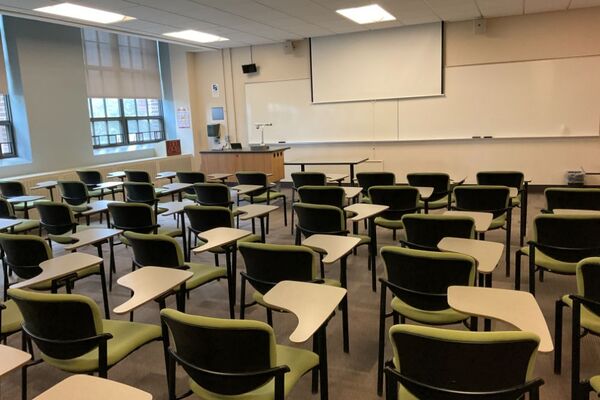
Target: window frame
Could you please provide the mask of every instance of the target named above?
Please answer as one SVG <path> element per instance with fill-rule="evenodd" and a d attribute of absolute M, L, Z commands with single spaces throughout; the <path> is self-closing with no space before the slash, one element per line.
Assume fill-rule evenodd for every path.
<path fill-rule="evenodd" d="M 6 110 L 7 120 L 0 120 L 0 126 L 5 126 L 8 134 L 9 142 L 0 142 L 0 159 L 14 158 L 18 157 L 15 134 L 12 119 L 12 115 L 10 101 L 8 94 L 0 94 L 4 98 L 4 102 Z M 13 153 L 3 153 L 1 143 L 9 143 L 13 149 Z"/>
<path fill-rule="evenodd" d="M 97 98 L 88 98 L 88 108 L 90 115 L 90 125 L 93 149 L 97 149 L 117 147 L 161 142 L 166 140 L 166 134 L 165 129 L 163 103 L 162 99 L 144 99 L 147 105 L 148 100 L 157 100 L 159 103 L 159 116 L 125 116 L 124 107 L 124 99 L 117 98 L 119 106 L 119 117 L 93 117 L 92 99 L 103 99 L 103 104 L 104 114 L 107 115 L 107 111 L 106 100 L 109 98 Z M 162 128 L 160 138 L 151 140 L 143 140 L 143 133 L 137 132 L 130 133 L 128 123 L 131 120 L 139 121 L 142 120 L 158 120 Z M 104 145 L 100 144 L 96 144 L 95 138 L 105 136 L 108 138 L 115 135 L 108 134 L 108 122 L 115 121 L 120 122 L 121 130 L 120 136 L 123 140 L 118 143 L 109 143 Z M 106 122 L 107 131 L 106 135 L 95 135 L 94 122 Z M 142 136 L 142 140 L 130 141 L 129 134 L 133 135 Z M 136 113 L 137 115 L 137 106 Z"/>

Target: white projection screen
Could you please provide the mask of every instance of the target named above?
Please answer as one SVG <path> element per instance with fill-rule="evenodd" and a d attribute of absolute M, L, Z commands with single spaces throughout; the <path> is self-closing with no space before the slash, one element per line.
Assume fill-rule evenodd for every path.
<path fill-rule="evenodd" d="M 435 96 L 443 95 L 443 23 L 435 23 L 314 38 L 311 39 L 311 54 L 312 98 L 313 103 L 324 103 L 390 99 Z"/>

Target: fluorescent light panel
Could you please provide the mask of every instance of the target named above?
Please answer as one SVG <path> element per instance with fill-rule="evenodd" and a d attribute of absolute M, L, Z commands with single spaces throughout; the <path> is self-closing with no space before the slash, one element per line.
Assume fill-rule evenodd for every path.
<path fill-rule="evenodd" d="M 213 42 L 226 41 L 230 39 L 211 34 L 194 30 L 185 30 L 183 31 L 166 33 L 163 35 L 167 36 L 190 41 L 201 43 L 209 43 Z"/>
<path fill-rule="evenodd" d="M 352 8 L 340 9 L 336 11 L 336 12 L 349 19 L 359 24 L 368 24 L 372 23 L 396 20 L 396 18 L 377 4 L 373 4 L 365 6 Z"/>
<path fill-rule="evenodd" d="M 74 4 L 66 2 L 55 5 L 33 9 L 36 11 L 81 20 L 105 24 L 127 21 L 135 18 L 116 13 L 106 11 Z"/>

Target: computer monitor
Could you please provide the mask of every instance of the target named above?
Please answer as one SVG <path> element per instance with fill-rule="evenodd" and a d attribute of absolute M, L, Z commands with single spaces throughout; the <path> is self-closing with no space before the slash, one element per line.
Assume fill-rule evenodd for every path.
<path fill-rule="evenodd" d="M 209 124 L 208 123 L 207 128 L 208 137 L 220 137 L 220 124 Z"/>

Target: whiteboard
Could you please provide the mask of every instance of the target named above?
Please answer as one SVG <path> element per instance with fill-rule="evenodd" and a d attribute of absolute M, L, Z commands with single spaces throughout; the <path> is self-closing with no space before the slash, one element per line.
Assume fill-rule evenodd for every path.
<path fill-rule="evenodd" d="M 312 38 L 311 42 L 311 66 L 313 97 L 314 103 L 391 99 L 410 97 L 437 96 L 442 95 L 442 34 L 443 24 L 435 23 Z"/>
<path fill-rule="evenodd" d="M 396 101 L 339 103 L 335 104 L 312 104 L 310 98 L 310 79 L 305 79 L 254 83 L 246 83 L 245 90 L 249 143 L 260 143 L 260 131 L 256 130 L 254 123 L 272 123 L 273 126 L 264 128 L 265 143 L 275 143 L 281 141 L 304 142 L 396 140 L 398 133 L 397 105 Z"/>
<path fill-rule="evenodd" d="M 455 67 L 446 68 L 446 95 L 441 97 L 404 99 L 370 102 L 310 104 L 310 79 L 245 84 L 249 142 L 260 142 L 260 136 L 252 124 L 259 122 L 272 122 L 274 126 L 265 128 L 265 141 L 275 143 L 279 141 L 300 142 L 342 142 L 365 141 L 466 139 L 475 136 L 491 136 L 495 138 L 522 137 L 565 137 L 598 136 L 600 127 L 600 56 Z"/>

